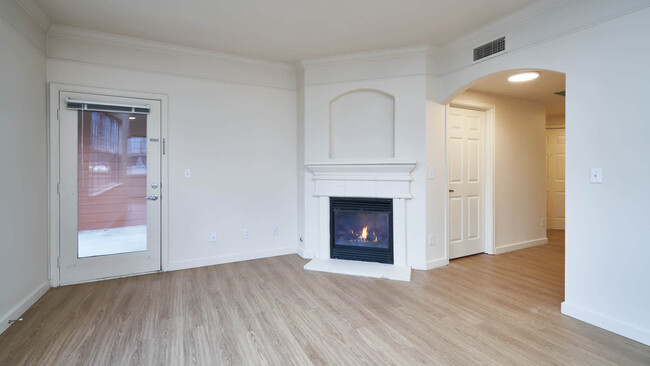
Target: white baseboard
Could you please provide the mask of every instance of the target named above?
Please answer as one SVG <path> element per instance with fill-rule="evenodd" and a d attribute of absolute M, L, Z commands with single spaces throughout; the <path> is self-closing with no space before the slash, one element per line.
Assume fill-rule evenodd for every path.
<path fill-rule="evenodd" d="M 449 259 L 447 258 L 438 258 L 436 259 L 431 260 L 424 262 L 420 262 L 411 264 L 412 269 L 419 270 L 429 270 L 431 269 L 443 267 L 449 265 Z"/>
<path fill-rule="evenodd" d="M 50 281 L 45 281 L 22 300 L 13 308 L 5 314 L 0 319 L 0 335 L 11 325 L 7 322 L 10 320 L 19 318 L 23 314 L 42 296 L 50 289 Z"/>
<path fill-rule="evenodd" d="M 564 302 L 561 305 L 561 312 L 566 315 L 588 323 L 612 332 L 631 339 L 644 344 L 650 346 L 650 330 L 638 327 L 634 325 L 614 319 L 602 314 L 598 313 Z"/>
<path fill-rule="evenodd" d="M 291 254 L 296 254 L 297 249 L 294 245 L 293 247 L 288 247 L 240 253 L 211 257 L 188 260 L 180 261 L 170 262 L 167 270 L 170 271 L 193 268 L 228 263 L 250 260 L 269 257 Z"/>
<path fill-rule="evenodd" d="M 499 246 L 495 248 L 495 254 L 500 254 L 513 251 L 532 247 L 542 245 L 548 244 L 548 238 L 541 238 L 539 239 L 531 240 L 517 243 L 509 244 L 503 246 Z"/>

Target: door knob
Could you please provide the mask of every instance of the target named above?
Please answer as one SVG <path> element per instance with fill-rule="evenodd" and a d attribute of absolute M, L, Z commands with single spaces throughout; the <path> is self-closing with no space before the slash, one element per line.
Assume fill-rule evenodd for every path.
<path fill-rule="evenodd" d="M 449 188 L 449 193 L 454 193 L 455 191 L 456 190 L 450 189 Z"/>
<path fill-rule="evenodd" d="M 152 195 L 144 197 L 148 200 L 152 200 L 154 201 L 158 199 L 158 196 L 156 195 Z"/>

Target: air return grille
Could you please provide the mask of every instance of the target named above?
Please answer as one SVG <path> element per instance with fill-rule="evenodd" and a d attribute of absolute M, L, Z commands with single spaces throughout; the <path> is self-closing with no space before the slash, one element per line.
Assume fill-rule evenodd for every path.
<path fill-rule="evenodd" d="M 505 37 L 501 37 L 501 38 L 487 43 L 478 47 L 474 48 L 473 53 L 473 61 L 477 61 L 505 50 Z"/>

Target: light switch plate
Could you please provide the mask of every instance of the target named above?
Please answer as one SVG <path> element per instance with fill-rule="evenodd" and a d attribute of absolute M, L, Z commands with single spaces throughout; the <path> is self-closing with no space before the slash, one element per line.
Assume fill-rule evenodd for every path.
<path fill-rule="evenodd" d="M 191 170 L 186 168 L 184 172 L 184 178 L 186 179 L 190 179 L 191 177 Z"/>
<path fill-rule="evenodd" d="M 428 175 L 427 173 L 428 179 L 435 179 L 435 168 L 431 167 L 432 168 L 428 168 Z"/>
<path fill-rule="evenodd" d="M 602 184 L 602 178 L 603 180 L 602 173 L 602 168 L 591 168 L 590 171 L 590 183 L 593 184 Z"/>

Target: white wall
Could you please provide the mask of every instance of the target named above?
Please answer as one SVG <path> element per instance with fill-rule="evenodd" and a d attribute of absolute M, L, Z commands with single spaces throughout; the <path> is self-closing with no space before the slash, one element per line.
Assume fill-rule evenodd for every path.
<path fill-rule="evenodd" d="M 40 41 L 44 34 L 13 1 L 4 1 L 0 2 L 0 93 L 0 201 L 0 333 L 8 327 L 8 320 L 17 318 L 49 288 L 47 269 L 47 165 L 46 145 L 47 141 L 45 61 L 44 50 Z"/>
<path fill-rule="evenodd" d="M 395 101 L 393 96 L 374 90 L 357 90 L 339 96 L 330 103 L 330 159 L 356 159 L 393 158 L 395 141 Z"/>
<path fill-rule="evenodd" d="M 55 28 L 49 35 L 47 69 L 49 82 L 122 90 L 166 94 L 169 101 L 168 109 L 169 209 L 169 269 L 179 269 L 296 252 L 298 240 L 297 225 L 297 161 L 296 88 L 295 69 L 290 65 L 274 64 L 97 33 Z M 183 179 L 184 168 L 191 168 L 192 179 Z M 209 242 L 210 232 L 217 232 L 217 244 Z M 251 229 L 251 239 L 243 239 L 243 229 Z M 279 227 L 279 236 L 272 235 L 275 226 Z"/>
<path fill-rule="evenodd" d="M 426 86 L 426 133 L 425 137 L 426 149 L 426 216 L 426 269 L 430 269 L 448 265 L 449 261 L 446 214 L 447 214 L 446 153 L 444 149 L 446 145 L 446 107 L 436 102 L 434 97 L 436 78 L 431 75 L 427 75 Z M 430 169 L 433 174 L 433 179 L 429 175 Z"/>
<path fill-rule="evenodd" d="M 650 146 L 646 141 L 650 131 L 646 111 L 641 107 L 647 104 L 647 87 L 650 83 L 650 43 L 646 40 L 650 29 L 650 11 L 647 1 L 610 2 L 577 0 L 561 3 L 552 11 L 519 22 L 499 32 L 515 38 L 515 45 L 508 53 L 472 65 L 469 50 L 466 57 L 462 51 L 440 54 L 435 94 L 437 103 L 446 103 L 480 78 L 498 71 L 523 68 L 539 68 L 564 72 L 567 76 L 566 118 L 567 122 L 566 171 L 566 253 L 564 313 L 650 345 L 650 291 L 646 290 L 650 281 L 650 249 L 647 232 L 650 197 L 648 189 L 650 158 Z M 590 167 L 602 167 L 604 184 L 588 184 Z M 459 50 L 468 44 L 462 42 L 448 47 Z M 556 34 L 565 27 L 570 33 L 561 37 Z M 603 45 L 607 45 L 607 52 L 597 52 Z M 484 36 L 474 33 L 475 40 Z"/>
<path fill-rule="evenodd" d="M 468 91 L 460 95 L 455 100 L 471 101 L 495 106 L 495 139 L 494 166 L 495 196 L 494 200 L 495 230 L 495 253 L 500 253 L 546 243 L 546 228 L 541 225 L 541 220 L 546 218 L 545 129 L 546 118 L 545 113 L 545 104 L 491 94 Z"/>
<path fill-rule="evenodd" d="M 552 116 L 547 116 L 546 121 L 546 126 L 549 127 L 565 127 L 565 115 L 554 115 Z"/>

